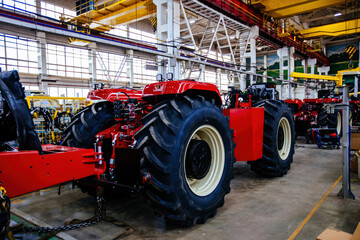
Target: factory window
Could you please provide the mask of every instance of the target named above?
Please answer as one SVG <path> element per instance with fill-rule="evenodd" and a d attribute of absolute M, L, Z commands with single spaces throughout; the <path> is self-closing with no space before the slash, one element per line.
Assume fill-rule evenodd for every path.
<path fill-rule="evenodd" d="M 81 88 L 74 88 L 56 87 L 49 87 L 49 95 L 53 97 L 84 97 L 86 98 L 89 91 L 89 89 Z"/>
<path fill-rule="evenodd" d="M 157 39 L 156 41 L 155 35 L 154 33 L 150 33 L 133 28 L 130 28 L 129 31 L 129 37 L 132 39 L 143 41 L 149 43 L 156 43 Z"/>
<path fill-rule="evenodd" d="M 58 45 L 51 44 L 47 44 L 47 61 L 48 73 L 49 75 L 58 76 L 78 78 L 89 78 L 89 74 L 88 65 L 89 67 L 88 58 L 88 51 L 85 49 L 76 48 Z"/>
<path fill-rule="evenodd" d="M 60 16 L 72 17 L 76 16 L 75 11 L 74 11 L 57 6 L 49 3 L 43 2 L 41 2 L 41 15 L 45 16 L 59 20 Z"/>
<path fill-rule="evenodd" d="M 37 53 L 37 44 L 35 40 L 4 34 L 0 34 L 0 66 L 3 71 L 12 70 L 17 70 L 22 73 L 34 74 L 38 74 Z"/>
<path fill-rule="evenodd" d="M 14 10 L 20 12 L 29 14 L 33 14 L 37 12 L 36 11 L 35 0 L 0 0 L 0 6 L 4 8 Z"/>

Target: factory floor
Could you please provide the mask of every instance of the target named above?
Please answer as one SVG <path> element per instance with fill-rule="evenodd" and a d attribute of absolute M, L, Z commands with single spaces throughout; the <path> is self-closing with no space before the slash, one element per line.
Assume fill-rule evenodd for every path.
<path fill-rule="evenodd" d="M 340 199 L 337 195 L 341 188 L 341 181 L 324 197 L 342 174 L 342 149 L 329 150 L 323 149 L 318 149 L 316 145 L 306 144 L 300 140 L 297 145 L 294 161 L 288 174 L 284 177 L 271 179 L 258 176 L 252 172 L 247 164 L 239 162 L 234 165 L 234 178 L 231 183 L 232 190 L 226 197 L 224 206 L 218 210 L 217 215 L 205 223 L 191 227 L 184 227 L 168 226 L 163 219 L 153 215 L 152 211 L 144 202 L 141 194 L 107 202 L 107 211 L 108 215 L 125 222 L 133 228 L 134 232 L 122 239 L 230 239 L 253 240 L 283 240 L 287 239 L 306 240 L 315 239 L 324 230 L 330 226 L 346 232 L 353 233 L 360 219 L 360 183 L 357 179 L 357 174 L 352 175 L 352 187 L 356 200 L 346 199 Z M 65 186 L 60 197 L 57 188 L 48 189 L 25 196 L 13 199 L 12 204 L 13 219 L 18 217 L 27 219 L 31 222 L 53 226 L 60 225 L 71 219 L 83 219 L 91 217 L 93 213 L 93 198 L 83 193 L 77 188 L 73 189 L 69 186 Z M 105 221 L 92 226 L 60 233 L 57 238 L 72 239 L 114 239 L 126 230 Z M 35 235 L 23 235 L 23 239 L 36 239 Z M 302 223 L 305 224 L 302 229 L 298 228 Z"/>

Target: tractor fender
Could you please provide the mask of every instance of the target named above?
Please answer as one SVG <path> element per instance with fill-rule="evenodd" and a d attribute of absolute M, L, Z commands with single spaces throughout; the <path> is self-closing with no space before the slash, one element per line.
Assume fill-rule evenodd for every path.
<path fill-rule="evenodd" d="M 135 98 L 139 100 L 141 100 L 141 93 L 143 93 L 139 90 L 132 89 L 126 88 L 113 89 L 109 88 L 111 89 L 103 89 L 91 90 L 88 94 L 87 99 L 92 101 L 93 103 L 101 101 L 108 101 L 113 102 L 116 100 L 127 100 L 129 95 L 130 98 Z"/>
<path fill-rule="evenodd" d="M 175 95 L 201 95 L 207 98 L 215 99 L 215 105 L 221 105 L 222 102 L 220 93 L 216 85 L 208 83 L 192 81 L 193 80 L 179 80 L 175 81 L 167 81 L 154 83 L 146 85 L 144 89 L 142 94 L 142 98 L 146 101 L 151 102 L 155 99 L 159 101 L 165 100 L 165 99 L 173 97 Z"/>

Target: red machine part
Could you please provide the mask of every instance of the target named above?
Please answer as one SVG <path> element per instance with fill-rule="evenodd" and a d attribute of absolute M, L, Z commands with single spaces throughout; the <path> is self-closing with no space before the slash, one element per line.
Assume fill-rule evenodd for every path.
<path fill-rule="evenodd" d="M 221 101 L 221 96 L 219 91 L 217 87 L 213 84 L 201 82 L 198 82 L 190 80 L 180 80 L 176 81 L 172 81 L 160 82 L 146 85 L 143 91 L 142 98 L 163 95 L 180 94 L 185 92 L 189 90 L 196 91 L 206 91 L 209 93 L 215 93 L 216 97 L 217 97 L 216 101 Z"/>
<path fill-rule="evenodd" d="M 42 145 L 44 155 L 39 155 L 38 151 L 0 152 L 0 167 L 1 165 L 0 178 L 10 198 L 69 181 L 79 179 L 93 175 L 99 176 L 105 172 L 106 167 L 106 163 L 97 158 L 100 153 L 95 153 L 93 149 L 85 149 L 52 145 Z"/>
<path fill-rule="evenodd" d="M 138 90 L 128 89 L 120 88 L 122 89 L 103 89 L 93 90 L 88 93 L 87 99 L 92 100 L 105 100 L 113 102 L 116 100 L 126 100 L 129 98 L 123 93 L 125 93 L 131 98 L 135 98 L 139 100 L 141 100 L 142 91 Z"/>
<path fill-rule="evenodd" d="M 236 145 L 234 152 L 235 157 L 237 161 L 254 161 L 258 159 L 262 158 L 263 142 L 264 118 L 264 108 L 238 108 L 236 109 L 224 109 L 223 114 L 230 117 L 230 129 L 234 130 L 233 140 Z"/>
<path fill-rule="evenodd" d="M 311 103 L 315 104 L 326 103 L 339 103 L 343 101 L 337 98 L 313 98 L 311 99 L 303 99 L 304 103 Z"/>
<path fill-rule="evenodd" d="M 304 102 L 302 100 L 298 99 L 285 99 L 287 100 L 283 100 L 287 103 L 297 105 L 297 110 L 298 112 L 301 108 Z"/>
<path fill-rule="evenodd" d="M 294 114 L 294 120 L 297 121 L 308 121 L 313 124 L 315 124 L 317 120 L 318 114 L 318 112 L 317 111 L 313 111 L 303 110 L 305 111 L 301 111 Z"/>

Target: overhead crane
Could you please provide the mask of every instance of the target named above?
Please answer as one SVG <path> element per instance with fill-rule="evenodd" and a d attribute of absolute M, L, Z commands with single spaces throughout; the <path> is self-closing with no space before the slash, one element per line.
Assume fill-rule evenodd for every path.
<path fill-rule="evenodd" d="M 314 27 L 306 29 L 300 30 L 298 33 L 302 35 L 306 39 L 322 37 L 323 36 L 338 36 L 347 34 L 351 34 L 360 33 L 360 19 L 355 19 L 353 20 L 345 21 L 326 25 L 322 26 Z"/>
<path fill-rule="evenodd" d="M 312 12 L 317 10 L 335 6 L 346 2 L 343 0 L 311 0 L 313 1 L 305 0 L 279 1 L 277 0 L 251 0 L 251 5 L 259 9 L 265 13 L 265 14 L 274 18 L 283 18 L 291 16 L 295 16 L 303 13 Z M 350 0 L 349 3 L 354 0 Z"/>
<path fill-rule="evenodd" d="M 112 27 L 112 26 L 129 23 L 135 20 L 139 20 L 150 17 L 156 13 L 156 7 L 152 0 L 105 0 L 101 1 L 87 1 L 80 4 L 76 7 L 77 13 L 78 15 L 70 20 L 70 22 L 80 25 L 87 26 L 92 29 L 100 31 L 109 31 Z M 90 7 L 90 3 L 92 3 L 93 7 Z"/>

